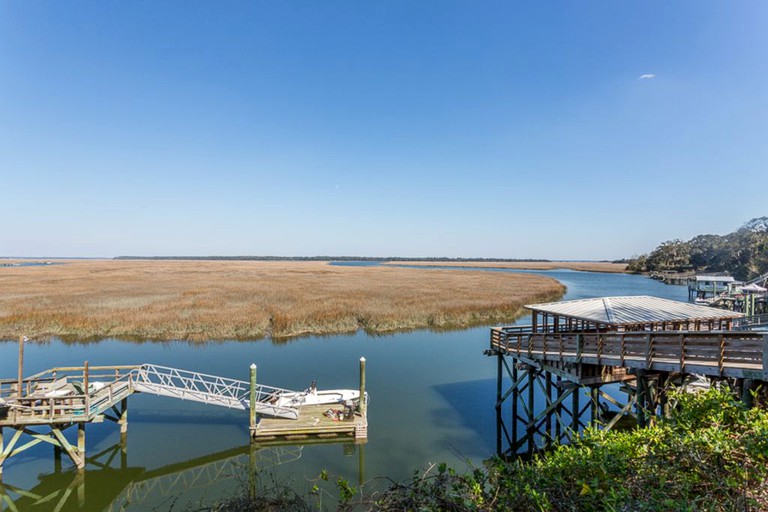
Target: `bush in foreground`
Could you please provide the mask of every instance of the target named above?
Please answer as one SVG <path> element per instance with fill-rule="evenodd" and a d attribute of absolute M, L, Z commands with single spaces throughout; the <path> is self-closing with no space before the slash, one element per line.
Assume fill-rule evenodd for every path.
<path fill-rule="evenodd" d="M 709 511 L 768 510 L 768 412 L 760 408 L 747 409 L 726 391 L 714 389 L 698 395 L 678 395 L 680 407 L 673 417 L 649 428 L 622 432 L 590 429 L 574 443 L 534 457 L 532 461 L 493 459 L 486 467 L 459 474 L 443 465 L 436 466 L 422 476 L 417 475 L 409 484 L 396 484 L 369 503 L 369 508 L 376 511 L 412 510 L 607 511 L 705 510 Z"/>

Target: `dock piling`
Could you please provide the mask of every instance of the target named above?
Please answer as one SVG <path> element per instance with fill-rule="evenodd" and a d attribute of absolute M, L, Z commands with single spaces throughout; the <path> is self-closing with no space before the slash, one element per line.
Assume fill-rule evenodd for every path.
<path fill-rule="evenodd" d="M 366 376 L 366 361 L 365 357 L 360 357 L 360 387 L 359 391 L 360 395 L 359 404 L 359 408 L 361 416 L 366 417 L 367 411 L 367 406 L 365 398 Z"/>
<path fill-rule="evenodd" d="M 250 420 L 249 424 L 249 428 L 251 439 L 256 437 L 257 424 L 256 403 L 257 371 L 257 365 L 253 362 L 250 366 L 250 379 L 249 416 Z"/>
<path fill-rule="evenodd" d="M 20 398 L 23 394 L 23 371 L 24 349 L 24 343 L 28 338 L 25 336 L 19 336 L 18 362 L 18 371 L 17 392 Z"/>

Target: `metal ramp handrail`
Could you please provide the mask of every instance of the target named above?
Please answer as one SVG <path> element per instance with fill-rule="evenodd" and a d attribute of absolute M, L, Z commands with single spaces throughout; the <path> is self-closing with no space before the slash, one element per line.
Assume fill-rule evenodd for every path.
<path fill-rule="evenodd" d="M 152 364 L 144 364 L 131 372 L 131 380 L 135 391 L 237 409 L 245 410 L 250 408 L 250 383 L 245 381 Z M 296 392 L 290 390 L 263 385 L 256 385 L 256 409 L 259 414 L 297 420 L 299 413 L 299 407 L 278 405 L 274 403 L 280 395 Z"/>

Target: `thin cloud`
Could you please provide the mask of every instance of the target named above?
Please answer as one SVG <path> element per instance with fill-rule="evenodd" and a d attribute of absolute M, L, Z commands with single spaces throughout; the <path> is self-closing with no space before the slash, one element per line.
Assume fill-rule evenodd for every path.
<path fill-rule="evenodd" d="M 641 74 L 638 79 L 641 80 L 651 79 L 655 78 L 656 75 L 654 74 Z"/>

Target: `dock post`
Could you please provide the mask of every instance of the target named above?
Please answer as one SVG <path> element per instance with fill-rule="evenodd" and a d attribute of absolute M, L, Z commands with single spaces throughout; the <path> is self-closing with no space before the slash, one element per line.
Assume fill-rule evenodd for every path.
<path fill-rule="evenodd" d="M 86 423 L 84 421 L 79 423 L 78 423 L 77 446 L 78 454 L 79 456 L 76 465 L 79 470 L 84 469 L 86 460 L 85 432 L 85 427 Z"/>
<path fill-rule="evenodd" d="M 87 420 L 90 415 L 90 402 L 89 379 L 89 366 L 88 361 L 85 360 L 83 370 L 83 391 L 85 396 L 85 400 L 84 405 L 85 409 L 84 413 Z"/>
<path fill-rule="evenodd" d="M 250 436 L 252 439 L 256 437 L 257 422 L 256 405 L 256 397 L 257 375 L 257 367 L 255 363 L 250 364 L 250 379 L 249 416 L 250 420 L 249 425 Z"/>
<path fill-rule="evenodd" d="M 360 369 L 360 377 L 359 394 L 360 392 L 359 407 L 360 413 L 362 417 L 366 417 L 367 411 L 367 406 L 365 398 L 366 378 L 366 361 L 365 357 L 361 357 L 359 361 Z"/>
<path fill-rule="evenodd" d="M 128 401 L 127 397 L 121 400 L 121 414 L 119 420 L 120 428 L 121 442 L 126 435 L 128 428 Z"/>
<path fill-rule="evenodd" d="M 19 336 L 18 361 L 18 371 L 17 392 L 19 397 L 23 396 L 23 371 L 24 349 L 24 342 L 28 340 L 26 336 Z"/>
<path fill-rule="evenodd" d="M 54 473 L 59 474 L 62 470 L 62 450 L 60 446 L 54 444 Z"/>
<path fill-rule="evenodd" d="M 0 454 L 2 454 L 4 450 L 3 429 L 2 425 L 1 427 L 0 425 Z M 3 464 L 4 460 L 0 459 L 0 484 L 2 481 Z"/>

